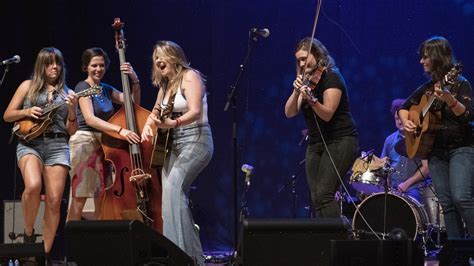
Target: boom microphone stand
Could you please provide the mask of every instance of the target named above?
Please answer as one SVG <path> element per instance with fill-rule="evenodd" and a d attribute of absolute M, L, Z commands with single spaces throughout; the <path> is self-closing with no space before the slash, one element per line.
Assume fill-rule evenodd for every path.
<path fill-rule="evenodd" d="M 5 77 L 9 70 L 9 65 L 10 67 L 9 63 L 8 66 L 7 64 L 4 70 L 4 72 L 0 81 L 0 87 L 1 87 L 4 81 Z"/>
<path fill-rule="evenodd" d="M 237 193 L 238 189 L 238 179 L 237 138 L 237 111 L 235 97 L 236 99 L 236 90 L 240 80 L 247 65 L 253 46 L 252 44 L 257 41 L 257 39 L 250 30 L 249 32 L 247 52 L 243 62 L 240 66 L 240 70 L 236 79 L 234 83 L 230 86 L 231 90 L 227 97 L 227 101 L 225 106 L 224 111 L 228 111 L 229 107 L 232 106 L 233 114 L 232 133 L 233 155 L 233 190 L 234 212 L 234 250 L 237 250 L 238 233 L 239 215 L 238 198 Z"/>

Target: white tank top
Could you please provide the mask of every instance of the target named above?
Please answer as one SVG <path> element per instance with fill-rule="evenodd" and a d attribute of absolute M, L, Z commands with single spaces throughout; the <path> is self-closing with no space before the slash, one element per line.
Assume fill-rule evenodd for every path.
<path fill-rule="evenodd" d="M 178 87 L 178 89 L 174 100 L 173 113 L 177 113 L 179 112 L 183 114 L 183 115 L 187 112 L 189 111 L 188 105 L 186 99 L 182 93 L 181 87 Z M 207 95 L 208 94 L 204 93 L 202 101 L 202 106 L 201 113 L 198 119 L 190 124 L 188 125 L 200 124 L 209 122 L 208 121 L 208 112 Z M 160 106 L 164 109 L 165 108 L 167 103 L 162 102 Z"/>

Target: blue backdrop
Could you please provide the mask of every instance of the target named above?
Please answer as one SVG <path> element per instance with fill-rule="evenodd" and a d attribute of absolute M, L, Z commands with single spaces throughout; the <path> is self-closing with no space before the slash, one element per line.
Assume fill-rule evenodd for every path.
<path fill-rule="evenodd" d="M 183 47 L 194 67 L 202 71 L 207 77 L 209 116 L 214 135 L 215 147 L 214 158 L 195 183 L 191 195 L 196 223 L 200 224 L 202 241 L 206 251 L 227 250 L 233 245 L 234 229 L 232 111 L 223 112 L 230 87 L 235 81 L 247 50 L 248 30 L 253 27 L 270 29 L 271 35 L 265 39 L 259 39 L 254 48 L 245 71 L 237 87 L 236 110 L 238 168 L 244 162 L 255 167 L 247 197 L 251 217 L 292 217 L 291 175 L 296 175 L 297 217 L 308 217 L 308 192 L 302 164 L 306 145 L 299 145 L 305 125 L 302 116 L 287 120 L 284 115 L 284 104 L 291 91 L 295 75 L 294 50 L 297 41 L 311 33 L 316 5 L 316 1 L 291 0 L 257 1 L 179 0 L 64 1 L 60 0 L 34 1 L 16 1 L 0 2 L 0 21 L 1 25 L 0 58 L 4 59 L 19 53 L 23 62 L 12 66 L 1 89 L 1 109 L 3 113 L 17 86 L 30 75 L 37 51 L 46 46 L 58 47 L 64 54 L 68 68 L 67 82 L 71 88 L 85 76 L 79 69 L 82 50 L 94 46 L 104 47 L 113 61 L 105 80 L 119 88 L 118 55 L 114 51 L 114 34 L 111 25 L 115 17 L 120 17 L 125 24 L 125 35 L 128 44 L 126 58 L 132 63 L 142 82 L 143 106 L 150 109 L 156 97 L 156 90 L 150 84 L 151 57 L 153 45 L 159 39 L 173 40 Z M 420 42 L 434 35 L 443 35 L 451 41 L 457 58 L 464 63 L 466 78 L 474 77 L 473 27 L 474 2 L 466 0 L 400 0 L 396 1 L 348 0 L 331 0 L 323 3 L 316 34 L 333 55 L 345 78 L 349 89 L 351 107 L 359 132 L 361 150 L 373 149 L 379 154 L 385 137 L 395 129 L 389 110 L 392 99 L 406 97 L 425 80 L 417 51 Z M 15 166 L 15 144 L 7 144 L 11 125 L 2 121 L 1 132 L 3 147 L 0 199 L 19 199 L 22 183 Z M 239 170 L 237 195 L 242 195 L 243 173 Z"/>

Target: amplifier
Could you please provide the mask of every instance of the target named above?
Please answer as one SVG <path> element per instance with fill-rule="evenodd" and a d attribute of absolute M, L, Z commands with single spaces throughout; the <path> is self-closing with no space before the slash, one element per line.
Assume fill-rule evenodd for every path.
<path fill-rule="evenodd" d="M 3 243 L 23 243 L 23 237 L 17 235 L 22 235 L 24 231 L 24 226 L 23 213 L 21 205 L 21 201 L 15 200 L 6 200 L 3 202 L 4 216 L 4 239 Z M 44 201 L 40 201 L 40 204 L 34 227 L 35 229 L 35 234 L 41 235 L 37 237 L 36 242 L 40 244 L 43 240 L 42 237 L 42 232 L 43 228 L 42 224 L 43 220 L 45 205 Z M 13 237 L 13 240 L 9 237 L 10 233 Z"/>

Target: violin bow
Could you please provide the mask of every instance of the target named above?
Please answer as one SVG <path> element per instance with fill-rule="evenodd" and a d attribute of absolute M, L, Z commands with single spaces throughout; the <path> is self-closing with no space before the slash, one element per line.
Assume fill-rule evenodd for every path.
<path fill-rule="evenodd" d="M 314 20 L 312 32 L 309 46 L 307 54 L 304 68 L 302 70 L 303 72 L 307 69 L 308 61 L 309 60 L 307 60 L 311 51 L 314 38 L 317 25 L 317 24 L 319 17 L 322 1 L 323 0 L 318 0 L 317 2 L 315 14 L 315 18 Z M 302 73 L 304 78 L 303 79 L 304 81 L 307 77 L 303 74 L 305 73 Z"/>

